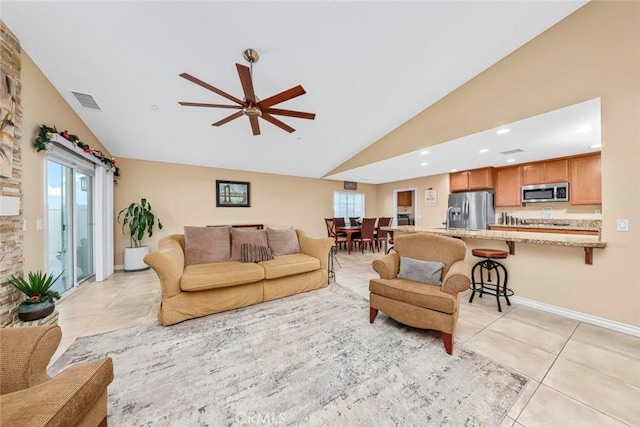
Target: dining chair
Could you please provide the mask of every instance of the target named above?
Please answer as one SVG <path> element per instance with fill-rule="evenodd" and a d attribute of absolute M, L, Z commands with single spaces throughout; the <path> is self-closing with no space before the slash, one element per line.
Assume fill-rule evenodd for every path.
<path fill-rule="evenodd" d="M 338 234 L 336 230 L 336 223 L 334 218 L 324 218 L 327 230 L 328 237 L 333 238 L 335 242 L 334 247 L 338 250 L 341 245 L 346 249 L 347 239 L 346 235 L 342 234 Z"/>
<path fill-rule="evenodd" d="M 335 223 L 336 227 L 342 227 L 346 226 L 345 221 L 346 220 L 342 217 L 335 217 L 333 218 Z"/>
<path fill-rule="evenodd" d="M 349 217 L 350 226 L 359 226 L 360 224 L 358 223 L 359 217 Z"/>
<path fill-rule="evenodd" d="M 375 252 L 374 237 L 376 218 L 363 218 L 362 223 L 362 227 L 359 236 L 352 239 L 354 243 L 360 244 L 361 252 L 364 254 L 365 245 L 369 244 L 371 248 L 372 252 Z"/>
<path fill-rule="evenodd" d="M 387 236 L 391 234 L 386 230 L 380 229 L 383 227 L 388 227 L 391 223 L 393 217 L 379 217 L 378 222 L 374 236 L 375 242 L 379 252 L 382 244 L 385 240 L 386 242 Z"/>

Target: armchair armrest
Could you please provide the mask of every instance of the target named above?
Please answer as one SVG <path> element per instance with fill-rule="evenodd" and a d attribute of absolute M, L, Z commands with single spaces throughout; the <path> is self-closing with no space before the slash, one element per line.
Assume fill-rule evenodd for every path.
<path fill-rule="evenodd" d="M 0 396 L 0 405 L 2 409 L 2 425 L 40 425 L 55 426 L 78 425 L 89 410 L 106 392 L 108 384 L 113 381 L 113 366 L 112 359 L 107 357 L 102 359 L 79 363 L 68 368 L 53 378 L 33 387 Z"/>
<path fill-rule="evenodd" d="M 453 263 L 443 279 L 442 290 L 444 292 L 455 294 L 469 289 L 471 282 L 471 267 L 463 260 L 458 260 Z"/>
<path fill-rule="evenodd" d="M 62 337 L 61 329 L 57 326 L 48 325 L 33 327 L 7 328 L 0 329 L 0 358 L 1 362 L 0 381 L 0 394 L 6 394 L 25 389 L 44 382 L 50 378 L 46 371 L 47 366 L 58 346 Z"/>
<path fill-rule="evenodd" d="M 317 238 L 308 236 L 303 230 L 296 230 L 301 252 L 305 254 L 319 259 L 322 269 L 328 269 L 328 258 L 329 252 L 334 244 L 334 239 L 330 238 Z"/>
<path fill-rule="evenodd" d="M 392 252 L 374 261 L 372 265 L 374 270 L 378 273 L 381 279 L 395 279 L 399 271 L 400 263 L 400 258 L 397 252 Z"/>

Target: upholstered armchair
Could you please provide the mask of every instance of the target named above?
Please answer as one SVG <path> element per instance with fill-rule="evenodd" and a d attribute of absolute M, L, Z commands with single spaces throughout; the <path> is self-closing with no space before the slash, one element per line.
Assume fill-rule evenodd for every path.
<path fill-rule="evenodd" d="M 370 280 L 370 323 L 374 322 L 378 312 L 381 311 L 397 321 L 413 327 L 441 331 L 447 353 L 452 355 L 453 345 L 453 337 L 459 313 L 459 302 L 458 293 L 469 289 L 471 280 L 470 267 L 464 260 L 466 253 L 466 245 L 462 240 L 434 234 L 421 233 L 398 236 L 395 240 L 395 251 L 373 262 L 373 268 L 381 278 Z"/>
<path fill-rule="evenodd" d="M 57 326 L 39 326 L 35 327 L 4 328 L 0 330 L 0 426 L 107 426 L 107 385 L 113 381 L 113 366 L 111 358 L 104 358 L 97 360 L 79 363 L 68 368 L 53 378 L 47 374 L 46 367 L 59 344 L 62 336 L 61 329 Z"/>

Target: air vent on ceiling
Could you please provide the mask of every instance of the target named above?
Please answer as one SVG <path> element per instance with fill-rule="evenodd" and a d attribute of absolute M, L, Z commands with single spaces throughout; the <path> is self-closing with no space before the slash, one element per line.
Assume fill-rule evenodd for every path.
<path fill-rule="evenodd" d="M 525 150 L 519 149 L 514 149 L 512 150 L 511 150 L 500 152 L 500 154 L 507 155 L 515 154 L 516 153 L 520 153 L 524 151 Z"/>
<path fill-rule="evenodd" d="M 88 108 L 99 110 L 101 110 L 101 109 L 95 100 L 92 95 L 84 93 L 72 91 L 70 92 L 75 96 L 78 101 L 83 107 Z"/>

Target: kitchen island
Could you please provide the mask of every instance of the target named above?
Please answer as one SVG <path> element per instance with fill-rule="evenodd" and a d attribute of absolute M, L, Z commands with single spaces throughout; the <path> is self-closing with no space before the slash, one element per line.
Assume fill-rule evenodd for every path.
<path fill-rule="evenodd" d="M 600 241 L 599 236 L 568 234 L 549 233 L 514 231 L 492 230 L 469 230 L 453 228 L 449 229 L 439 228 L 428 228 L 416 226 L 398 226 L 382 228 L 395 234 L 430 233 L 465 239 L 475 239 L 505 241 L 509 248 L 510 255 L 515 255 L 515 243 L 523 243 L 575 247 L 583 248 L 585 253 L 585 264 L 593 265 L 593 248 L 606 248 L 606 242 Z"/>

